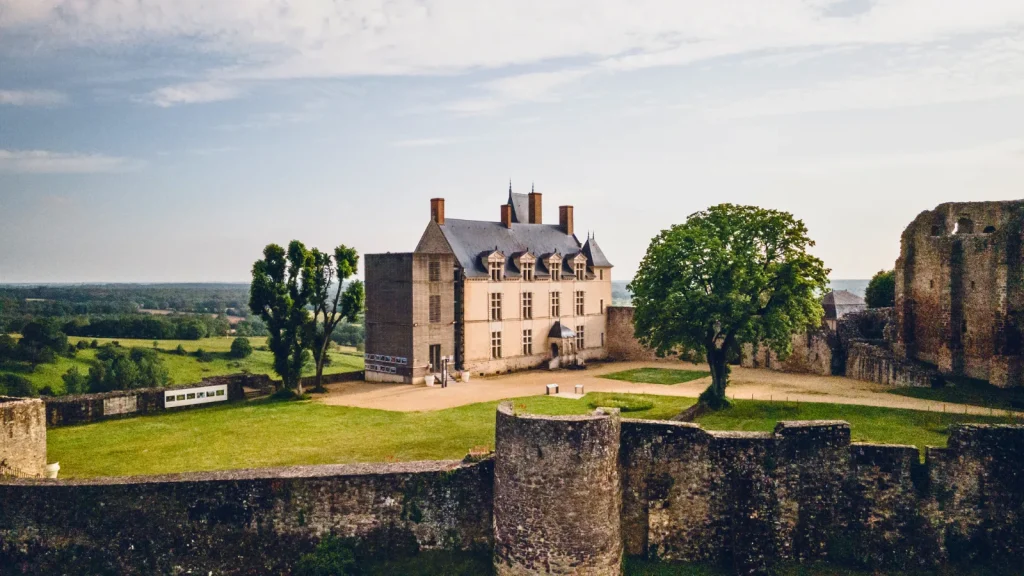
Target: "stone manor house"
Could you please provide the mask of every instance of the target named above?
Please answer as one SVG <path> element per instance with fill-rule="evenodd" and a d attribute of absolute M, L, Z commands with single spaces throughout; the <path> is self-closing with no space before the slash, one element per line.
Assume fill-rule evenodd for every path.
<path fill-rule="evenodd" d="M 370 254 L 366 256 L 366 381 L 421 383 L 426 375 L 439 373 L 445 360 L 451 370 L 483 375 L 537 367 L 556 367 L 606 356 L 607 306 L 611 304 L 611 265 L 592 236 L 581 243 L 574 233 L 574 207 L 559 206 L 559 224 L 543 224 L 541 193 L 515 194 L 510 188 L 507 203 L 500 205 L 499 221 L 446 219 L 444 198 L 430 200 L 430 220 L 414 252 L 408 253 Z"/>

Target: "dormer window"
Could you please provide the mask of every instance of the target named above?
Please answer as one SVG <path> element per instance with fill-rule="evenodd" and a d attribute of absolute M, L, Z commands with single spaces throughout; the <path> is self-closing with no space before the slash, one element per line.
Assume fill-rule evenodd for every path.
<path fill-rule="evenodd" d="M 535 278 L 535 262 L 536 258 L 528 252 L 526 252 L 519 255 L 515 258 L 515 262 L 519 268 L 522 281 L 527 282 L 532 282 Z"/>
<path fill-rule="evenodd" d="M 576 262 L 574 266 L 575 273 L 575 277 L 577 281 L 581 281 L 585 280 L 586 270 L 586 266 L 585 262 Z"/>
<path fill-rule="evenodd" d="M 486 255 L 486 263 L 489 276 L 491 281 L 496 282 L 501 282 L 504 278 L 504 273 L 506 262 L 506 256 L 501 252 L 496 250 Z"/>
<path fill-rule="evenodd" d="M 497 262 L 491 261 L 489 264 L 490 277 L 491 281 L 498 282 L 502 281 L 503 275 L 503 266 L 501 262 Z"/>
<path fill-rule="evenodd" d="M 523 263 L 522 268 L 522 281 L 534 281 L 534 263 L 530 262 L 531 263 Z"/>
<path fill-rule="evenodd" d="M 561 270 L 562 264 L 561 257 L 557 256 L 553 256 L 547 259 L 547 266 L 550 272 L 550 280 L 553 282 L 557 282 L 561 280 Z"/>

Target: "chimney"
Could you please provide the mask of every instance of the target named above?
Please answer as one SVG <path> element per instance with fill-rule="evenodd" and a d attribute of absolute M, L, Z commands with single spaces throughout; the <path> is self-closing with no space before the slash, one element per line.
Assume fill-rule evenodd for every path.
<path fill-rule="evenodd" d="M 445 202 L 443 198 L 434 198 L 430 200 L 431 220 L 440 225 L 444 225 L 445 221 Z"/>
<path fill-rule="evenodd" d="M 559 206 L 559 227 L 566 235 L 574 235 L 573 218 L 573 206 Z"/>
<path fill-rule="evenodd" d="M 530 191 L 528 199 L 528 221 L 532 224 L 542 224 L 542 194 Z"/>
<path fill-rule="evenodd" d="M 500 208 L 501 208 L 501 223 L 507 228 L 512 228 L 512 206 L 508 204 L 502 204 Z"/>

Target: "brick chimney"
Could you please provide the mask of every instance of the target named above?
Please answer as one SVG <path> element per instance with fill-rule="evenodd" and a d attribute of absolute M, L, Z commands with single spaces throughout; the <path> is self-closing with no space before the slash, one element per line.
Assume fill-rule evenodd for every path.
<path fill-rule="evenodd" d="M 508 204 L 502 204 L 500 208 L 501 208 L 501 223 L 507 228 L 512 228 L 512 206 Z"/>
<path fill-rule="evenodd" d="M 442 198 L 434 198 L 430 200 L 431 220 L 440 225 L 444 225 L 445 221 L 445 200 Z"/>
<path fill-rule="evenodd" d="M 542 194 L 530 191 L 528 198 L 528 221 L 532 224 L 542 224 Z"/>
<path fill-rule="evenodd" d="M 559 206 L 559 227 L 566 235 L 574 235 L 573 218 L 573 206 Z"/>

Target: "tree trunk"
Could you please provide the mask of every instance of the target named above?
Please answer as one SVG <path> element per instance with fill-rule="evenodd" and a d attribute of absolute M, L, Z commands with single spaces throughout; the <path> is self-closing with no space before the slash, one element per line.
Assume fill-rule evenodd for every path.
<path fill-rule="evenodd" d="M 730 371 L 726 359 L 726 351 L 724 348 L 710 347 L 707 351 L 707 360 L 710 368 L 712 379 L 711 385 L 701 394 L 700 403 L 704 404 L 710 408 L 715 410 L 729 406 L 725 393 L 728 380 L 728 376 Z"/>
<path fill-rule="evenodd" d="M 321 356 L 319 361 L 316 364 L 315 387 L 314 385 L 313 391 L 318 392 L 324 392 L 325 390 L 322 381 L 323 369 L 325 358 L 325 352 L 321 352 Z"/>

